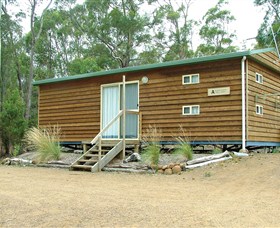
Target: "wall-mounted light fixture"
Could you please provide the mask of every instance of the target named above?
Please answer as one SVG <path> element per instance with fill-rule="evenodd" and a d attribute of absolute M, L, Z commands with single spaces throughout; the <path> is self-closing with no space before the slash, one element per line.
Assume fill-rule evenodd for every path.
<path fill-rule="evenodd" d="M 147 84 L 149 80 L 150 79 L 146 76 L 143 76 L 141 80 L 143 84 Z"/>

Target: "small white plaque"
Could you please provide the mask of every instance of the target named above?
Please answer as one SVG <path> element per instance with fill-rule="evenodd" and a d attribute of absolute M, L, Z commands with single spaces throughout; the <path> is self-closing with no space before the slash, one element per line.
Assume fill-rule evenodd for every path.
<path fill-rule="evenodd" d="M 214 96 L 229 95 L 230 93 L 230 87 L 222 87 L 218 88 L 209 88 L 208 91 L 208 96 Z"/>

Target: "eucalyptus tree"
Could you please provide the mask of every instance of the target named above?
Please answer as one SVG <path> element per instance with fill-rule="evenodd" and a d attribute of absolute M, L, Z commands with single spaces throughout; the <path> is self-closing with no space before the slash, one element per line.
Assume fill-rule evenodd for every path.
<path fill-rule="evenodd" d="M 163 61 L 187 58 L 193 56 L 193 45 L 192 43 L 193 35 L 195 32 L 196 21 L 189 18 L 189 11 L 194 0 L 183 0 L 178 2 L 170 0 L 157 0 L 156 3 L 156 9 L 154 13 L 155 27 L 155 35 L 153 38 L 157 48 L 162 53 L 163 57 Z"/>
<path fill-rule="evenodd" d="M 3 44 L 1 50 L 1 84 L 1 103 L 4 99 L 5 90 L 11 86 L 12 86 L 18 89 L 22 97 L 24 96 L 24 88 L 23 82 L 25 79 L 26 73 L 26 69 L 23 63 L 27 57 L 25 52 L 23 36 L 22 35 L 22 27 L 20 24 L 22 17 L 24 16 L 22 12 L 17 12 L 14 16 L 10 10 L 11 6 L 16 6 L 17 2 L 15 1 L 6 1 L 2 3 L 2 12 L 3 14 L 1 20 L 1 44 Z"/>
<path fill-rule="evenodd" d="M 88 16 L 86 23 L 79 24 L 80 29 L 86 33 L 88 37 L 92 37 L 95 45 L 109 53 L 112 59 L 117 63 L 119 67 L 126 67 L 133 64 L 133 61 L 138 60 L 138 54 L 141 53 L 145 46 L 148 46 L 151 41 L 151 36 L 149 33 L 150 18 L 144 13 L 140 13 L 140 10 L 146 0 L 137 0 L 133 1 L 129 0 L 86 0 L 85 5 L 85 10 Z"/>
<path fill-rule="evenodd" d="M 213 54 L 231 52 L 236 50 L 236 47 L 231 45 L 236 37 L 234 33 L 229 31 L 228 27 L 235 19 L 229 10 L 223 9 L 223 7 L 229 2 L 226 0 L 219 0 L 217 4 L 213 7 L 209 9 L 203 17 L 204 24 L 201 28 L 199 34 L 202 40 L 202 44 L 199 45 L 197 49 L 197 55 L 209 55 Z"/>
<path fill-rule="evenodd" d="M 25 117 L 28 121 L 30 118 L 31 105 L 32 95 L 32 83 L 34 76 L 34 64 L 35 46 L 41 34 L 44 20 L 44 15 L 47 10 L 50 6 L 53 0 L 49 0 L 47 5 L 43 10 L 41 15 L 39 16 L 37 12 L 37 9 L 39 5 L 44 1 L 42 0 L 28 0 L 30 8 L 30 28 L 31 38 L 29 54 L 30 58 L 29 77 L 28 75 L 26 86 L 27 84 L 26 100 L 26 104 Z M 35 24 L 37 23 L 39 24 L 38 29 L 35 29 Z"/>
<path fill-rule="evenodd" d="M 257 40 L 258 43 L 257 46 L 262 47 L 273 46 L 275 45 L 272 32 L 272 30 L 274 34 L 276 39 L 276 43 L 279 49 L 280 43 L 280 38 L 279 40 L 280 30 L 280 0 L 255 0 L 254 2 L 256 6 L 260 6 L 266 11 L 263 22 L 260 27 L 258 31 Z"/>

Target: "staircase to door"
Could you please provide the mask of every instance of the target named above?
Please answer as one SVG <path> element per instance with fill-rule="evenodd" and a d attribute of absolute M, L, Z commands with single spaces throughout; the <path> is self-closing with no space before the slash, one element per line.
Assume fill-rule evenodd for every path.
<path fill-rule="evenodd" d="M 70 169 L 73 170 L 84 171 L 97 172 L 103 170 L 101 169 L 116 157 L 116 156 L 122 152 L 123 148 L 123 140 L 121 140 L 113 146 L 112 145 L 100 144 L 98 143 L 93 146 L 76 161 L 71 165 Z"/>

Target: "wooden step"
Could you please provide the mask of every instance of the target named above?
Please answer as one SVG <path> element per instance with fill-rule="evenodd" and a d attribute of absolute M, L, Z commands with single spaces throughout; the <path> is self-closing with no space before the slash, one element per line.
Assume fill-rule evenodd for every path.
<path fill-rule="evenodd" d="M 72 165 L 71 168 L 73 170 L 78 170 L 91 171 L 92 166 L 90 165 Z"/>
<path fill-rule="evenodd" d="M 81 159 L 78 161 L 76 162 L 79 163 L 83 165 L 83 164 L 87 163 L 87 165 L 92 165 L 96 163 L 98 161 L 96 160 L 91 160 Z"/>
<path fill-rule="evenodd" d="M 82 157 L 85 158 L 94 158 L 98 159 L 98 154 L 86 154 Z M 106 155 L 101 155 L 101 158 L 105 156 Z"/>

